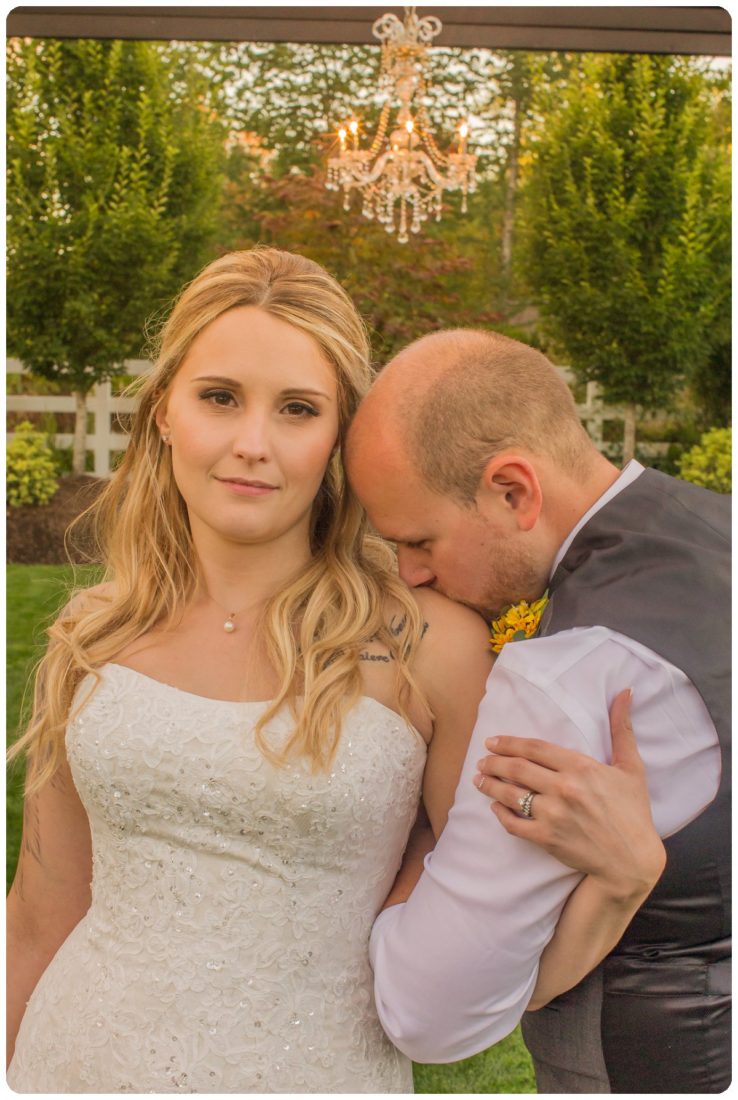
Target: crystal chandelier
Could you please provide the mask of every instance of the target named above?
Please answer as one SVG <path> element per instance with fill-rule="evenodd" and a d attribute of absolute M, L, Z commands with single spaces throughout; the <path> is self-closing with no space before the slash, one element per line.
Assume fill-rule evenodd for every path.
<path fill-rule="evenodd" d="M 440 221 L 443 191 L 462 190 L 462 213 L 467 210 L 467 193 L 475 190 L 476 156 L 467 152 L 468 125 L 465 121 L 458 126 L 456 148 L 443 154 L 434 139 L 424 101 L 427 91 L 428 45 L 441 29 L 441 22 L 435 15 L 419 19 L 413 7 L 405 7 L 404 23 L 389 12 L 374 22 L 372 31 L 382 44 L 379 88 L 385 97 L 376 134 L 370 146 L 364 150 L 359 147 L 360 121 L 354 117 L 338 130 L 339 150 L 329 158 L 326 187 L 330 190 L 344 190 L 344 210 L 349 210 L 352 190 L 362 194 L 362 214 L 369 219 L 377 218 L 389 234 L 397 230 L 400 243 L 408 242 L 408 229 L 417 234 L 422 224 L 432 213 Z M 391 124 L 392 104 L 399 102 L 396 118 Z"/>

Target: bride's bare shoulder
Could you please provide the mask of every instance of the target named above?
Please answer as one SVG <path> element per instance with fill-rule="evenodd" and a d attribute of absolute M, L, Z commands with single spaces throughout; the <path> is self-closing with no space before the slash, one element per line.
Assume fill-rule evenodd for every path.
<path fill-rule="evenodd" d="M 486 643 L 489 639 L 489 630 L 483 618 L 474 610 L 464 605 L 456 603 L 445 596 L 429 588 L 421 587 L 408 590 L 408 594 L 417 605 L 425 625 L 423 638 L 433 637 L 439 645 L 452 645 L 456 636 L 462 636 L 473 645 L 481 639 Z M 406 610 L 398 600 L 388 599 L 385 606 L 385 615 L 388 626 L 394 633 L 403 627 L 406 619 Z"/>
<path fill-rule="evenodd" d="M 427 626 L 416 656 L 415 674 L 431 699 L 464 691 L 474 694 L 485 683 L 493 662 L 489 629 L 483 618 L 475 611 L 427 588 L 413 589 L 413 595 L 417 602 Z"/>
<path fill-rule="evenodd" d="M 481 641 L 488 649 L 490 633 L 488 625 L 480 614 L 467 606 L 457 603 L 445 596 L 429 588 L 422 587 L 411 589 L 411 595 L 415 600 L 428 625 L 427 635 L 429 639 L 434 635 L 439 645 L 453 646 L 458 638 L 463 638 L 468 644 L 475 646 Z"/>

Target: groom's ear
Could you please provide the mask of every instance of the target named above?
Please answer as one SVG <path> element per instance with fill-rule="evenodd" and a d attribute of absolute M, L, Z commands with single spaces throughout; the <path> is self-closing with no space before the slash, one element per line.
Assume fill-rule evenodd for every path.
<path fill-rule="evenodd" d="M 497 518 L 521 531 L 529 531 L 535 526 L 541 511 L 543 496 L 538 476 L 532 463 L 522 455 L 511 452 L 505 452 L 490 459 L 484 469 L 477 501 L 480 510 L 492 512 Z"/>

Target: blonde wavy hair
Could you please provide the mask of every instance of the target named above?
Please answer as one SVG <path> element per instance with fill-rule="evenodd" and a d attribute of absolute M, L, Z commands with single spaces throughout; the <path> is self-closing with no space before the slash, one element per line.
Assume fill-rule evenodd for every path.
<path fill-rule="evenodd" d="M 370 638 L 384 645 L 396 662 L 401 708 L 412 691 L 425 702 L 412 677 L 409 663 L 424 626 L 415 601 L 398 577 L 392 549 L 368 532 L 366 517 L 343 475 L 342 450 L 348 425 L 371 380 L 367 332 L 350 298 L 325 270 L 306 258 L 268 247 L 230 253 L 211 263 L 183 290 L 160 333 L 154 369 L 135 385 L 138 398 L 126 453 L 105 489 L 83 518 L 93 521 L 100 560 L 106 565 L 105 586 L 93 600 L 78 592 L 48 631 L 49 645 L 37 671 L 32 714 L 27 730 L 10 751 L 13 757 L 26 751 L 29 763 L 26 793 L 32 793 L 52 777 L 64 759 L 64 734 L 79 683 L 87 673 L 94 674 L 130 643 L 159 624 L 174 625 L 195 591 L 199 578 L 186 507 L 173 478 L 170 452 L 157 429 L 156 414 L 196 335 L 223 313 L 238 306 L 256 306 L 313 337 L 335 370 L 338 385 L 339 441 L 312 509 L 310 564 L 269 601 L 261 618 L 267 654 L 279 676 L 279 689 L 258 723 L 256 733 L 261 750 L 276 765 L 302 754 L 315 770 L 326 769 L 335 755 L 345 714 L 361 695 L 360 652 Z M 274 751 L 265 738 L 266 725 L 286 703 L 295 726 L 281 752 Z M 390 606 L 396 614 L 392 631 L 386 623 Z"/>

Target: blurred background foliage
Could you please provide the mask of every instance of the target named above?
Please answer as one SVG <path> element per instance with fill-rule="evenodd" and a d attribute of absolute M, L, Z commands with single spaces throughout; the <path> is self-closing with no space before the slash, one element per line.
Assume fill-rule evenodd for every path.
<path fill-rule="evenodd" d="M 479 186 L 462 216 L 456 195 L 446 199 L 447 212 L 405 245 L 353 209 L 344 213 L 341 195 L 325 190 L 325 164 L 339 125 L 355 111 L 370 132 L 381 105 L 375 94 L 379 47 L 236 43 L 114 43 L 10 39 L 8 50 L 9 347 L 38 373 L 53 379 L 61 361 L 80 389 L 127 357 L 147 354 L 143 333 L 156 327 L 180 285 L 210 259 L 230 249 L 269 244 L 301 252 L 326 266 L 351 293 L 370 327 L 377 366 L 421 333 L 448 326 L 493 327 L 537 345 L 585 379 L 596 379 L 612 401 L 631 405 L 648 437 L 644 414 L 657 409 L 661 438 L 673 438 L 672 473 L 681 449 L 730 419 L 730 71 L 707 60 L 645 55 L 572 54 L 433 48 L 428 110 L 442 145 L 462 116 L 472 119 L 472 146 L 479 155 Z"/>

